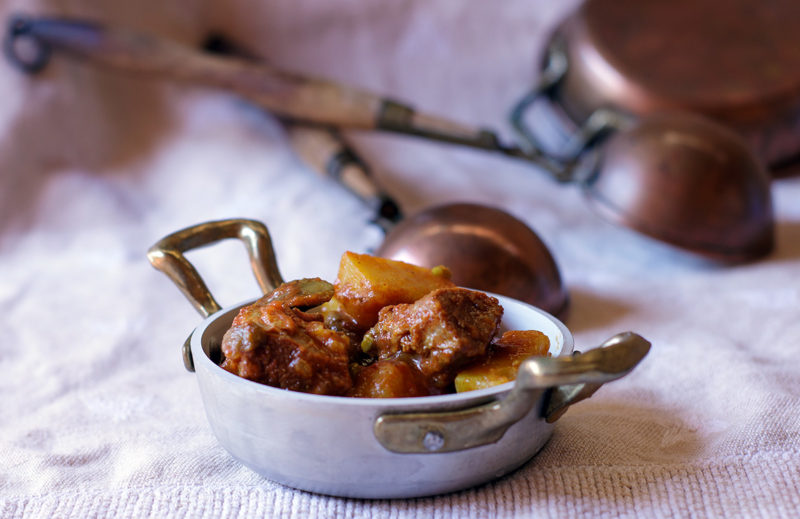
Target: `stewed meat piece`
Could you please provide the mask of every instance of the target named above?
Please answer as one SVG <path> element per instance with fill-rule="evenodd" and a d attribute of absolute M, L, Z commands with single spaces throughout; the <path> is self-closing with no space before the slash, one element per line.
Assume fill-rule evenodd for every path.
<path fill-rule="evenodd" d="M 499 327 L 503 312 L 498 300 L 481 292 L 455 287 L 435 290 L 412 304 L 400 304 L 380 309 L 378 323 L 367 332 L 361 345 L 366 351 L 377 352 L 380 359 L 389 359 L 402 352 L 410 356 L 424 375 L 430 379 L 436 388 L 445 389 L 451 385 L 457 370 L 484 355 L 489 344 Z"/>
<path fill-rule="evenodd" d="M 392 358 L 378 360 L 367 366 L 356 366 L 351 369 L 354 384 L 347 396 L 366 398 L 393 398 L 426 396 L 440 393 L 419 370 L 412 359 L 402 354 Z"/>
<path fill-rule="evenodd" d="M 266 304 L 275 301 L 282 301 L 292 307 L 305 308 L 315 307 L 324 303 L 330 300 L 334 293 L 334 286 L 330 283 L 320 278 L 304 278 L 284 283 L 262 297 L 252 304 L 255 305 Z"/>
<path fill-rule="evenodd" d="M 244 378 L 280 388 L 317 394 L 342 395 L 348 392 L 353 385 L 349 370 L 349 353 L 352 349 L 350 338 L 345 334 L 326 328 L 323 323 L 321 314 L 309 313 L 303 310 L 323 303 L 332 297 L 333 286 L 321 279 L 305 279 L 286 283 L 249 306 L 242 308 L 223 338 L 222 351 L 225 357 L 222 367 L 227 370 Z"/>

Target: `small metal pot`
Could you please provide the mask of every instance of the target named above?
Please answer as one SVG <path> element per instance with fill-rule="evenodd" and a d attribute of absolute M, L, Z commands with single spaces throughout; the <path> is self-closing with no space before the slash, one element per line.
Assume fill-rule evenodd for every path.
<path fill-rule="evenodd" d="M 192 333 L 183 348 L 186 368 L 196 373 L 209 423 L 220 443 L 241 463 L 271 480 L 302 490 L 338 496 L 364 498 L 406 498 L 438 494 L 468 488 L 512 472 L 536 454 L 550 437 L 554 422 L 570 405 L 591 395 L 602 383 L 624 376 L 648 353 L 649 342 L 630 332 L 613 337 L 600 348 L 581 354 L 573 353 L 573 340 L 568 328 L 548 313 L 516 300 L 497 295 L 504 309 L 503 327 L 507 329 L 541 329 L 550 339 L 552 357 L 530 358 L 522 363 L 516 381 L 487 389 L 451 395 L 389 399 L 369 399 L 315 395 L 274 388 L 241 378 L 219 367 L 221 339 L 240 308 L 251 301 L 221 310 L 194 267 L 184 258 L 184 251 L 226 238 L 239 237 L 246 245 L 257 280 L 265 292 L 281 282 L 266 226 L 251 220 L 228 220 L 201 224 L 167 236 L 150 249 L 148 256 L 153 265 L 171 278 L 206 319 Z"/>

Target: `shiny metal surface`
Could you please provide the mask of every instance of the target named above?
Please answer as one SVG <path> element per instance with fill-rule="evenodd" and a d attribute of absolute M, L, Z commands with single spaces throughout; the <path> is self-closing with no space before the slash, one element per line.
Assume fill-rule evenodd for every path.
<path fill-rule="evenodd" d="M 596 211 L 606 219 L 654 238 L 714 260 L 733 262 L 753 260 L 766 255 L 773 249 L 774 226 L 769 175 L 742 136 L 718 122 L 698 114 L 673 110 L 636 117 L 612 107 L 600 107 L 587 116 L 559 152 L 552 153 L 564 167 L 557 180 L 581 184 Z M 557 96 L 568 78 L 572 65 L 567 56 L 568 42 L 556 38 L 549 49 L 542 81 L 519 101 L 512 112 L 511 120 L 522 142 L 533 149 L 542 147 L 533 128 L 524 118 L 525 112 L 548 97 Z"/>
<path fill-rule="evenodd" d="M 650 115 L 628 129 L 616 133 L 603 145 L 594 175 L 584 182 L 584 190 L 593 207 L 605 217 L 660 240 L 717 259 L 729 261 L 744 261 L 763 256 L 773 249 L 774 227 L 769 176 L 738 135 L 718 124 L 701 117 L 685 114 Z"/>
<path fill-rule="evenodd" d="M 524 464 L 544 446 L 552 433 L 554 424 L 547 422 L 541 414 L 547 403 L 543 393 L 534 396 L 530 411 L 509 427 L 501 439 L 494 443 L 459 451 L 406 454 L 392 452 L 380 444 L 373 431 L 375 422 L 379 417 L 393 414 L 449 412 L 483 406 L 509 393 L 513 383 L 482 390 L 452 395 L 394 399 L 367 399 L 313 395 L 274 388 L 240 378 L 222 369 L 212 360 L 218 357 L 221 338 L 238 310 L 238 306 L 220 312 L 205 320 L 192 334 L 192 351 L 196 366 L 196 376 L 210 426 L 221 445 L 235 458 L 250 469 L 275 482 L 311 492 L 354 498 L 411 498 L 457 491 L 487 482 L 509 473 Z M 569 355 L 573 346 L 571 335 L 555 318 L 526 304 L 498 296 L 505 310 L 504 325 L 513 328 L 540 328 L 551 337 L 554 355 Z"/>
<path fill-rule="evenodd" d="M 585 353 L 576 353 L 571 356 L 547 357 L 530 357 L 521 364 L 512 390 L 501 399 L 491 404 L 454 412 L 399 414 L 391 414 L 379 417 L 375 423 L 375 434 L 381 444 L 391 451 L 406 453 L 449 452 L 490 444 L 499 441 L 510 426 L 529 413 L 534 403 L 543 396 L 548 403 L 541 413 L 546 422 L 554 421 L 571 405 L 590 396 L 603 384 L 617 379 L 629 373 L 649 351 L 650 343 L 637 334 L 628 332 L 615 335 L 600 346 Z M 549 388 L 558 388 L 545 397 L 544 392 Z"/>
<path fill-rule="evenodd" d="M 451 269 L 454 282 L 459 285 L 500 294 L 533 304 L 555 315 L 564 316 L 570 300 L 557 265 L 547 246 L 536 233 L 520 220 L 500 209 L 478 204 L 460 203 L 431 208 L 402 220 L 388 232 L 377 253 L 382 256 L 430 267 L 443 264 Z"/>
<path fill-rule="evenodd" d="M 521 390 L 512 391 L 513 382 L 491 388 L 458 394 L 398 399 L 366 399 L 314 395 L 275 388 L 241 378 L 219 367 L 221 340 L 239 309 L 250 301 L 209 315 L 189 337 L 191 356 L 209 423 L 222 446 L 247 467 L 276 482 L 312 492 L 358 498 L 406 498 L 438 494 L 463 489 L 495 479 L 518 468 L 539 451 L 552 433 L 552 423 L 570 404 L 590 395 L 598 384 L 625 373 L 620 368 L 612 378 L 597 375 L 609 366 L 601 352 L 535 366 L 523 363 Z M 214 300 L 194 268 L 180 252 L 231 237 L 247 236 L 246 244 L 259 253 L 251 256 L 251 265 L 260 281 L 261 273 L 270 272 L 261 288 L 281 279 L 266 227 L 250 220 L 229 220 L 202 224 L 173 233 L 151 248 L 148 256 L 155 267 L 167 274 L 203 315 L 211 306 L 201 303 Z M 398 454 L 386 448 L 375 435 L 381 417 L 420 413 L 478 413 L 511 392 L 516 395 L 505 409 L 504 434 L 481 445 L 469 445 L 432 452 L 445 440 L 432 433 L 422 436 L 427 452 Z M 502 296 L 497 296 L 504 309 L 503 329 L 538 329 L 548 336 L 552 356 L 570 356 L 574 344 L 569 330 L 555 317 L 526 303 Z M 563 379 L 567 386 L 543 389 L 536 381 L 557 384 Z M 590 389 L 576 391 L 575 382 Z M 178 251 L 167 255 L 165 249 Z M 393 422 L 402 426 L 402 418 Z"/>
<path fill-rule="evenodd" d="M 686 111 L 706 116 L 741 134 L 759 159 L 775 168 L 800 158 L 800 49 L 800 4 L 795 0 L 678 0 L 667 2 L 652 0 L 586 0 L 556 31 L 556 37 L 566 41 L 569 69 L 554 98 L 578 125 L 599 108 L 612 107 L 640 116 L 667 111 Z"/>

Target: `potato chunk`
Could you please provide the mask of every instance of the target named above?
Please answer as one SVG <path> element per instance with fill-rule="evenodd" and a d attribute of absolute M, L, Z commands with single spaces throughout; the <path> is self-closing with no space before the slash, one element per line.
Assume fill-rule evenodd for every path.
<path fill-rule="evenodd" d="M 488 356 L 458 373 L 454 383 L 457 392 L 461 392 L 481 389 L 498 385 L 515 380 L 519 366 L 526 358 L 533 356 L 549 356 L 550 340 L 544 333 L 535 330 L 515 331 L 506 331 L 494 344 Z"/>
<path fill-rule="evenodd" d="M 439 393 L 437 389 L 430 385 L 430 381 L 418 370 L 411 359 L 401 356 L 389 359 L 379 360 L 368 366 L 351 369 L 354 384 L 347 396 L 365 398 L 393 398 L 426 396 Z"/>
<path fill-rule="evenodd" d="M 379 310 L 386 306 L 404 303 L 412 303 L 436 289 L 455 286 L 449 279 L 449 272 L 443 268 L 430 269 L 403 262 L 348 251 L 343 254 L 334 288 L 334 304 L 339 304 L 344 312 L 352 318 L 357 329 L 363 333 L 377 322 Z"/>

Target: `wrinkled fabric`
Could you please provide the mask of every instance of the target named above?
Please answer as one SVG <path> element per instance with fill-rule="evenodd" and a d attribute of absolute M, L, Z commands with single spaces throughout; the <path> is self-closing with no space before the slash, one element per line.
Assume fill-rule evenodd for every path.
<path fill-rule="evenodd" d="M 374 250 L 382 238 L 368 207 L 337 184 L 312 172 L 292 150 L 279 120 L 232 95 L 211 89 L 106 71 L 56 55 L 45 72 L 30 78 L 0 60 L 0 487 L 0 517 L 487 517 L 792 517 L 800 507 L 800 204 L 800 178 L 773 182 L 777 246 L 764 260 L 738 265 L 711 264 L 598 219 L 575 187 L 559 185 L 530 165 L 485 153 L 395 136 L 352 132 L 346 134 L 408 214 L 449 201 L 469 201 L 502 207 L 529 224 L 550 247 L 570 292 L 571 310 L 567 320 L 578 349 L 586 350 L 619 331 L 634 330 L 653 342 L 652 351 L 634 372 L 566 412 L 544 450 L 515 473 L 480 487 L 453 494 L 416 500 L 366 501 L 319 496 L 286 488 L 244 469 L 218 445 L 208 425 L 194 376 L 183 368 L 179 347 L 200 319 L 178 290 L 144 258 L 148 247 L 167 233 L 204 221 L 236 217 L 257 218 L 269 227 L 284 278 L 320 276 L 333 281 L 341 252 Z M 1 11 L 80 16 L 130 26 L 198 46 L 210 32 L 231 34 L 277 66 L 351 82 L 464 122 L 497 128 L 508 139 L 508 107 L 536 80 L 536 61 L 550 29 L 577 3 L 538 0 L 495 2 L 228 1 L 120 2 L 8 0 Z M 226 242 L 189 254 L 219 301 L 226 306 L 259 294 L 240 244 Z"/>

